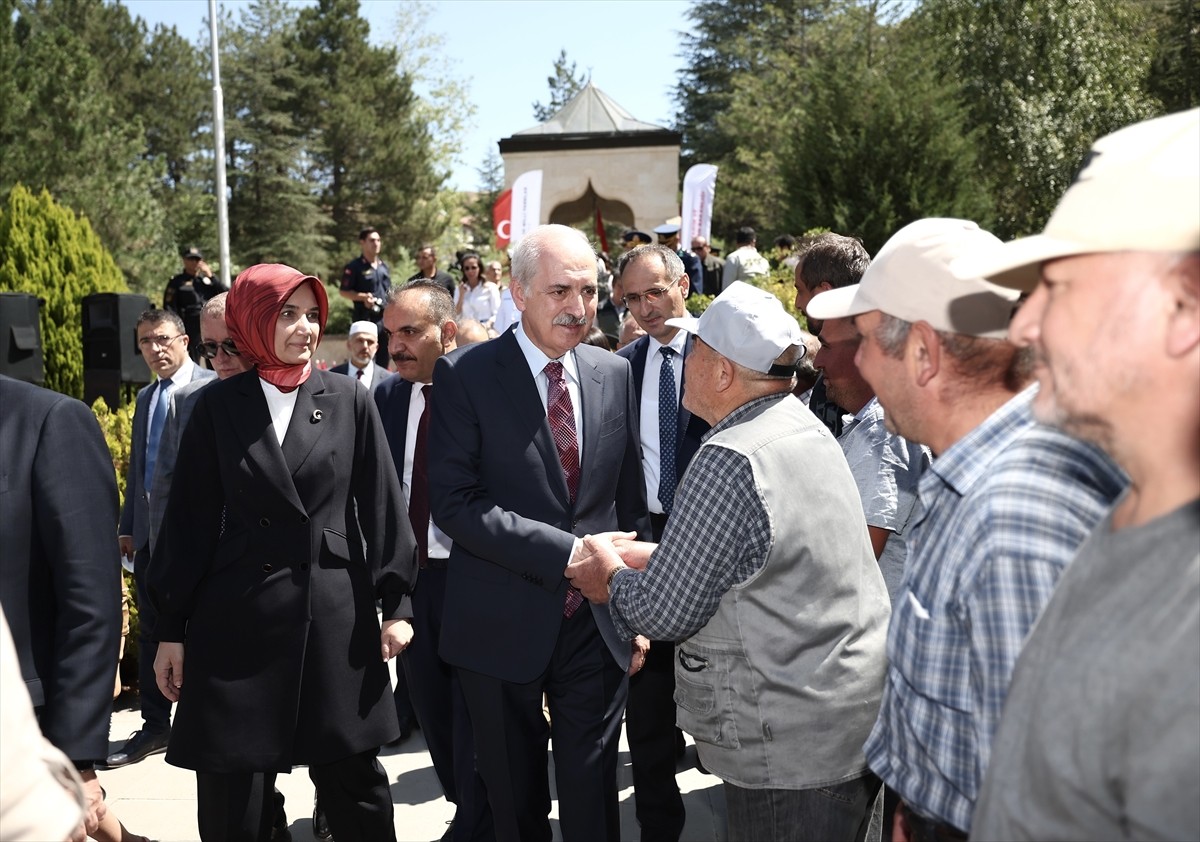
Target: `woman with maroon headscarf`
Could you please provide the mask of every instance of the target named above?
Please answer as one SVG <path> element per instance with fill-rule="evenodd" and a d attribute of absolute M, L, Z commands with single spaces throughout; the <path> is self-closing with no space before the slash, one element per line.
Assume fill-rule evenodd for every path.
<path fill-rule="evenodd" d="M 399 733 L 386 662 L 406 646 L 411 633 L 399 606 L 416 579 L 415 545 L 395 468 L 370 392 L 351 379 L 317 370 L 311 363 L 329 308 L 320 280 L 283 265 L 256 265 L 240 274 L 227 297 L 226 320 L 234 343 L 256 368 L 203 389 L 182 438 L 163 528 L 149 572 L 149 584 L 158 609 L 156 674 L 164 695 L 179 702 L 166 759 L 171 764 L 196 770 L 200 835 L 205 840 L 266 840 L 270 838 L 274 776 L 307 764 L 333 834 L 342 839 L 394 840 L 391 796 L 376 752 Z M 383 603 L 383 629 L 376 616 L 376 598 Z"/>

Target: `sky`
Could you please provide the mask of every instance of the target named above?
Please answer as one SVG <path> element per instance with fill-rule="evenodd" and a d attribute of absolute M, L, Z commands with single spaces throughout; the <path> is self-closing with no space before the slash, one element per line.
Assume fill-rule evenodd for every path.
<path fill-rule="evenodd" d="M 461 154 L 454 163 L 448 186 L 461 190 L 479 189 L 478 169 L 499 140 L 536 124 L 531 103 L 549 101 L 547 81 L 560 49 L 603 91 L 638 119 L 669 128 L 675 115 L 674 88 L 681 67 L 681 34 L 687 27 L 687 0 L 443 0 L 427 3 L 426 34 L 442 36 L 441 60 L 430 67 L 433 72 L 459 80 L 475 112 L 466 125 Z M 143 18 L 151 29 L 158 23 L 175 26 L 183 37 L 208 47 L 207 0 L 120 0 L 134 16 Z M 372 44 L 393 44 L 398 27 L 409 25 L 414 7 L 405 0 L 361 0 L 361 14 L 370 22 Z M 250 0 L 218 0 L 218 5 L 237 17 Z M 307 6 L 312 0 L 287 0 Z M 418 94 L 429 89 L 418 86 Z"/>

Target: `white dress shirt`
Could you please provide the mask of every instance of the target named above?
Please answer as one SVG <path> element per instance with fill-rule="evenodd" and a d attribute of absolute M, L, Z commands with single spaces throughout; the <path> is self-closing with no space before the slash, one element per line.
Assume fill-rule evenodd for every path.
<path fill-rule="evenodd" d="M 406 503 L 410 502 L 414 456 L 419 423 L 426 403 L 422 389 L 426 385 L 418 382 L 412 384 L 407 419 L 403 471 L 402 480 Z M 429 526 L 427 539 L 428 557 L 435 559 L 449 558 L 452 540 L 434 524 L 431 517 Z"/>
<path fill-rule="evenodd" d="M 665 345 L 649 335 L 640 400 L 640 425 L 643 466 L 649 511 L 658 514 L 664 514 L 662 505 L 658 498 L 660 478 L 659 392 L 662 357 L 660 350 Z M 680 401 L 683 366 L 683 354 L 687 337 L 687 333 L 679 329 L 666 345 L 676 352 L 670 359 L 674 376 L 676 400 Z M 677 405 L 674 414 L 678 413 Z"/>
<path fill-rule="evenodd" d="M 289 392 L 283 392 L 277 387 L 260 377 L 259 381 L 265 397 L 272 420 L 272 424 L 278 443 L 282 446 L 296 403 L 298 395 L 298 389 L 293 389 Z"/>

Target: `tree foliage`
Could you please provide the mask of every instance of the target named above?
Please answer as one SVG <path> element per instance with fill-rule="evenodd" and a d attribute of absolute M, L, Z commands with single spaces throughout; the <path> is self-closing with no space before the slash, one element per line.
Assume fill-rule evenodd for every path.
<path fill-rule="evenodd" d="M 1093 139 L 1115 128 L 1195 101 L 1200 78 L 1196 72 L 1197 0 L 928 0 L 700 0 L 689 9 L 675 126 L 683 135 L 683 166 L 708 162 L 720 167 L 713 234 L 728 236 L 740 225 L 754 225 L 762 242 L 781 232 L 820 225 L 862 235 L 872 244 L 918 216 L 938 213 L 970 216 L 1005 237 L 1040 229 Z"/>
<path fill-rule="evenodd" d="M 85 217 L 80 217 L 57 202 L 44 189 L 36 195 L 18 183 L 9 193 L 5 207 L 0 212 L 0 291 L 30 293 L 42 299 L 40 324 L 47 388 L 80 398 L 83 394 L 82 324 L 81 303 L 84 296 L 101 292 L 128 292 L 121 271 Z"/>
<path fill-rule="evenodd" d="M 553 75 L 546 78 L 550 93 L 549 101 L 544 104 L 539 101 L 532 104 L 535 119 L 540 123 L 549 120 L 588 84 L 589 77 L 581 72 L 578 72 L 576 63 L 568 60 L 565 49 L 562 49 L 553 64 Z"/>

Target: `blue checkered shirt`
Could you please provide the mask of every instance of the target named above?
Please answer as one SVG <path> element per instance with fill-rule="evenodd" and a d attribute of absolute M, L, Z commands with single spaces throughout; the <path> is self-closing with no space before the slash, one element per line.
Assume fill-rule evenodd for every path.
<path fill-rule="evenodd" d="M 748 579 L 765 564 L 772 540 L 770 521 L 747 457 L 721 446 L 701 447 L 689 464 L 677 493 L 666 530 L 644 574 L 622 569 L 613 579 L 609 608 L 618 634 L 629 640 L 639 633 L 655 640 L 682 641 L 706 625 L 718 609 L 722 596 L 734 586 Z M 705 440 L 732 426 L 761 405 L 782 399 L 786 393 L 754 399 L 730 413 L 705 435 Z"/>
<path fill-rule="evenodd" d="M 1027 635 L 1067 563 L 1125 485 L 1125 477 L 1099 449 L 1034 422 L 1030 407 L 1036 385 L 1014 397 L 932 463 L 919 484 L 919 507 L 907 537 L 909 553 L 901 589 L 894 604 L 887 645 L 889 665 L 879 717 L 864 749 L 870 766 L 916 813 L 968 830 L 1016 659 Z"/>

